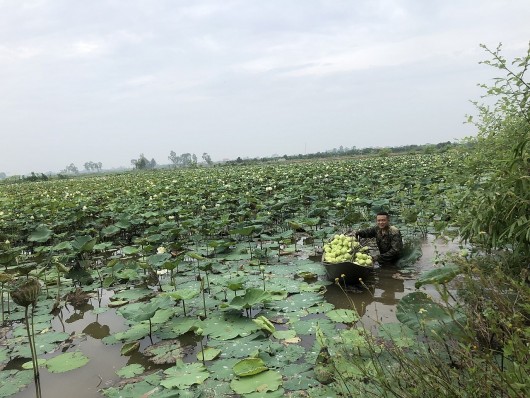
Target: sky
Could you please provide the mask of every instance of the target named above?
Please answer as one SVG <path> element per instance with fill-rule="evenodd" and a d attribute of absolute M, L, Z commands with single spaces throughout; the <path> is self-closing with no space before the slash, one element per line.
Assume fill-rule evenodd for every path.
<path fill-rule="evenodd" d="M 60 0 L 0 0 L 0 172 L 12 175 L 34 172 L 58 172 L 73 162 L 82 171 L 86 162 L 101 162 L 104 169 L 131 167 L 131 161 L 141 154 L 167 165 L 170 152 L 209 154 L 212 160 L 312 153 L 340 147 L 381 147 L 454 141 L 477 133 L 472 125 L 463 123 L 467 114 L 477 114 L 470 100 L 479 100 L 483 92 L 476 84 L 490 83 L 500 72 L 478 63 L 488 57 L 479 44 L 494 48 L 501 42 L 507 59 L 526 54 L 530 38 L 530 0 L 351 0 L 347 1 L 323 0 L 215 0 L 100 0 L 82 1 Z"/>

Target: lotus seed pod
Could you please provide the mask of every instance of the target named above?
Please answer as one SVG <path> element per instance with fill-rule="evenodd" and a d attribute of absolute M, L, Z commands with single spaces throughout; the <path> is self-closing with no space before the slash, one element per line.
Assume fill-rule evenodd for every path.
<path fill-rule="evenodd" d="M 11 296 L 14 302 L 19 305 L 25 307 L 29 306 L 31 304 L 35 304 L 37 300 L 41 290 L 41 286 L 37 279 L 33 278 L 29 278 L 22 281 L 17 281 L 11 290 Z"/>

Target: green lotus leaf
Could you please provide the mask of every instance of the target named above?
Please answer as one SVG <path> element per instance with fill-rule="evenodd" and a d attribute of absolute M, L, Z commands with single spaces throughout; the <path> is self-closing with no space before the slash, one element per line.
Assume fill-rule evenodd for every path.
<path fill-rule="evenodd" d="M 393 344 L 398 347 L 411 347 L 417 343 L 417 340 L 415 336 L 413 331 L 405 325 L 400 323 L 387 323 L 379 326 L 379 335 L 389 341 Z"/>
<path fill-rule="evenodd" d="M 47 360 L 46 365 L 49 372 L 54 373 L 61 373 L 69 371 L 75 369 L 79 368 L 85 365 L 89 362 L 89 358 L 87 357 L 79 351 L 69 352 L 57 356 Z"/>
<path fill-rule="evenodd" d="M 361 348 L 368 347 L 369 343 L 365 335 L 365 331 L 361 329 L 348 329 L 340 331 L 340 337 L 340 342 L 347 347 L 356 348 Z"/>
<path fill-rule="evenodd" d="M 212 338 L 220 340 L 229 340 L 241 336 L 247 336 L 259 329 L 259 328 L 252 320 L 238 316 L 226 315 L 226 318 L 220 315 L 210 317 L 203 321 L 203 326 L 204 332 Z"/>
<path fill-rule="evenodd" d="M 129 246 L 127 246 L 122 248 L 122 253 L 127 256 L 139 253 L 141 249 L 137 247 Z"/>
<path fill-rule="evenodd" d="M 146 299 L 148 297 L 153 295 L 153 291 L 147 289 L 143 289 L 139 288 L 137 289 L 130 289 L 124 290 L 112 296 L 112 299 L 121 300 L 137 301 Z"/>
<path fill-rule="evenodd" d="M 199 351 L 197 354 L 197 359 L 200 361 L 210 361 L 216 358 L 221 354 L 221 350 L 216 348 L 210 347 L 205 347 L 203 351 Z"/>
<path fill-rule="evenodd" d="M 181 335 L 187 333 L 187 332 L 195 330 L 201 326 L 201 321 L 195 318 L 178 318 L 180 319 L 174 321 L 175 325 L 172 329 L 176 334 Z"/>
<path fill-rule="evenodd" d="M 131 222 L 126 218 L 121 218 L 121 219 L 113 225 L 117 226 L 119 228 L 123 229 L 127 229 L 131 226 Z"/>
<path fill-rule="evenodd" d="M 186 255 L 193 259 L 198 260 L 206 260 L 206 258 L 199 254 L 195 252 L 188 252 Z"/>
<path fill-rule="evenodd" d="M 230 381 L 234 378 L 233 367 L 239 360 L 238 358 L 230 358 L 224 359 L 220 358 L 212 362 L 212 364 L 208 366 L 209 371 L 211 372 L 212 378 L 219 380 Z M 224 351 L 221 356 L 222 358 L 224 355 Z"/>
<path fill-rule="evenodd" d="M 262 393 L 269 391 L 276 391 L 282 384 L 282 378 L 279 372 L 269 370 L 253 376 L 243 377 L 240 379 L 233 380 L 230 384 L 231 388 L 238 394 L 247 394 L 255 392 Z"/>
<path fill-rule="evenodd" d="M 406 295 L 399 302 L 396 311 L 396 316 L 399 321 L 418 333 L 447 333 L 451 332 L 457 335 L 460 333 L 460 325 L 465 324 L 465 314 L 456 312 L 452 314 L 446 309 L 432 300 L 433 299 L 423 292 L 414 292 Z"/>
<path fill-rule="evenodd" d="M 180 389 L 187 389 L 193 385 L 200 384 L 210 376 L 203 364 L 197 363 L 189 363 L 185 364 L 182 362 L 178 362 L 177 365 L 165 370 L 164 372 L 168 377 L 160 382 L 161 385 L 169 389 L 175 388 Z"/>
<path fill-rule="evenodd" d="M 250 236 L 256 229 L 255 226 L 251 225 L 252 226 L 248 226 L 231 230 L 231 231 L 228 232 L 232 235 Z"/>
<path fill-rule="evenodd" d="M 148 356 L 150 361 L 156 364 L 172 364 L 177 362 L 185 356 L 185 349 L 183 348 L 178 340 L 164 340 L 148 347 L 144 351 L 144 355 Z"/>
<path fill-rule="evenodd" d="M 326 314 L 332 321 L 337 322 L 345 323 L 347 324 L 356 322 L 360 319 L 359 315 L 356 311 L 348 309 L 335 309 L 326 313 Z"/>
<path fill-rule="evenodd" d="M 97 244 L 92 248 L 95 250 L 103 251 L 108 249 L 112 247 L 114 245 L 110 242 L 102 242 Z"/>
<path fill-rule="evenodd" d="M 171 260 L 171 254 L 167 253 L 158 253 L 153 255 L 152 255 L 147 258 L 147 263 L 152 266 L 155 267 L 162 267 L 170 258 Z"/>
<path fill-rule="evenodd" d="M 196 289 L 179 289 L 172 292 L 167 292 L 163 294 L 167 295 L 175 300 L 189 300 L 194 298 L 198 296 L 200 292 Z"/>
<path fill-rule="evenodd" d="M 275 327 L 267 318 L 263 316 L 260 316 L 252 320 L 262 329 L 270 334 L 271 334 L 275 332 Z"/>
<path fill-rule="evenodd" d="M 268 370 L 261 358 L 245 358 L 236 363 L 233 367 L 234 374 L 239 377 L 246 376 L 250 376 L 255 375 Z"/>
<path fill-rule="evenodd" d="M 284 378 L 286 379 L 283 382 L 283 387 L 287 390 L 296 391 L 300 390 L 307 391 L 310 387 L 314 387 L 322 384 L 316 379 L 313 371 L 310 372 L 300 373 Z"/>
<path fill-rule="evenodd" d="M 459 266 L 455 265 L 446 265 L 446 266 L 439 268 L 434 269 L 422 274 L 415 283 L 416 290 L 417 289 L 424 285 L 431 284 L 444 284 L 450 282 L 455 277 L 462 272 Z"/>
<path fill-rule="evenodd" d="M 130 342 L 123 345 L 120 351 L 121 355 L 127 356 L 133 353 L 134 352 L 138 351 L 138 350 L 140 346 L 140 342 L 138 341 L 134 341 L 136 342 Z"/>
<path fill-rule="evenodd" d="M 125 305 L 129 303 L 129 301 L 127 300 L 112 300 L 114 301 L 110 301 L 108 305 L 109 308 L 117 308 Z M 106 278 L 104 282 L 108 281 L 107 280 Z M 113 280 L 114 280 L 114 278 L 110 278 Z"/>
<path fill-rule="evenodd" d="M 68 241 L 64 241 L 52 247 L 53 251 L 70 250 L 72 250 L 73 249 L 72 244 Z"/>
<path fill-rule="evenodd" d="M 71 244 L 74 249 L 79 252 L 88 252 L 92 251 L 96 243 L 97 239 L 87 235 L 83 235 L 85 236 L 79 236 L 75 237 Z"/>
<path fill-rule="evenodd" d="M 101 230 L 102 235 L 106 237 L 110 237 L 110 236 L 114 235 L 120 231 L 120 228 L 114 225 L 112 225 L 107 227 L 106 227 Z"/>
<path fill-rule="evenodd" d="M 139 323 L 134 325 L 127 330 L 123 332 L 119 332 L 112 335 L 110 335 L 117 340 L 130 342 L 134 341 L 139 340 L 149 335 L 149 324 L 145 323 Z M 157 330 L 153 325 L 152 330 Z"/>
<path fill-rule="evenodd" d="M 33 361 L 29 361 L 22 364 L 22 369 L 29 370 L 33 369 Z M 38 366 L 39 368 L 47 366 L 46 365 L 47 360 L 44 358 L 38 358 Z"/>
<path fill-rule="evenodd" d="M 280 340 L 292 339 L 293 338 L 296 336 L 296 332 L 294 330 L 288 329 L 290 330 L 277 330 L 273 333 L 273 337 Z"/>
<path fill-rule="evenodd" d="M 229 305 L 233 308 L 239 309 L 243 309 L 252 308 L 253 306 L 267 302 L 271 300 L 271 296 L 269 292 L 254 288 L 248 288 L 243 296 L 238 296 L 233 298 Z"/>
<path fill-rule="evenodd" d="M 9 370 L 2 370 L 0 373 L 0 397 L 7 397 L 15 394 L 30 384 L 33 380 L 33 371 L 29 370 L 19 370 L 11 369 Z"/>
<path fill-rule="evenodd" d="M 0 364 L 1 364 L 8 361 L 10 359 L 8 353 L 9 355 L 9 351 L 8 349 L 4 347 L 0 347 Z"/>
<path fill-rule="evenodd" d="M 43 243 L 47 241 L 52 237 L 53 231 L 49 229 L 46 225 L 42 224 L 41 224 L 32 232 L 28 238 L 28 241 L 33 242 Z"/>
<path fill-rule="evenodd" d="M 225 284 L 227 288 L 233 291 L 242 290 L 246 279 L 245 277 L 237 277 L 235 278 L 227 279 Z"/>
<path fill-rule="evenodd" d="M 122 378 L 131 378 L 141 374 L 145 371 L 145 369 L 142 365 L 138 364 L 131 364 L 120 369 L 115 373 Z"/>
<path fill-rule="evenodd" d="M 176 398 L 174 391 L 166 390 L 159 386 L 161 378 L 160 372 L 145 376 L 141 381 L 135 383 L 127 384 L 120 388 L 111 387 L 102 391 L 104 396 L 110 398 L 133 398 L 155 396 L 158 398 Z M 169 393 L 172 395 L 167 395 Z M 156 393 L 156 395 L 152 394 Z"/>

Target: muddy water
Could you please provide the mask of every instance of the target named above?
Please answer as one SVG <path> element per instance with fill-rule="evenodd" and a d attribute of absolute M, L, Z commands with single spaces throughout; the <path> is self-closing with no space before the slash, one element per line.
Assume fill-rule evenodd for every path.
<path fill-rule="evenodd" d="M 136 363 L 142 364 L 147 370 L 154 366 L 140 353 L 125 357 L 120 354 L 121 344 L 106 345 L 100 340 L 110 334 L 125 330 L 127 326 L 121 316 L 117 316 L 113 309 L 98 315 L 92 310 L 106 306 L 112 293 L 102 290 L 99 298 L 92 298 L 85 304 L 75 309 L 70 306 L 63 309 L 61 313 L 53 322 L 54 329 L 72 334 L 84 334 L 83 339 L 74 339 L 74 345 L 68 348 L 68 351 L 80 350 L 91 359 L 89 363 L 81 368 L 61 374 L 51 374 L 45 369 L 40 370 L 40 385 L 43 398 L 56 397 L 94 398 L 103 396 L 97 390 L 113 385 L 121 379 L 114 373 L 125 365 Z M 422 244 L 423 255 L 415 265 L 413 273 L 402 273 L 398 269 L 386 268 L 375 269 L 372 280 L 366 281 L 368 288 L 345 291 L 335 285 L 329 285 L 325 298 L 338 308 L 356 308 L 361 315 L 363 324 L 369 328 L 380 322 L 397 322 L 395 314 L 396 306 L 400 298 L 414 290 L 414 277 L 422 272 L 433 268 L 433 260 L 436 255 L 456 248 L 455 244 L 429 239 Z M 31 398 L 36 397 L 35 386 L 33 384 L 12 397 Z M 140 351 L 151 342 L 146 340 L 142 344 Z"/>
<path fill-rule="evenodd" d="M 398 322 L 395 313 L 397 304 L 402 297 L 416 290 L 414 285 L 417 275 L 434 268 L 434 258 L 450 250 L 456 250 L 458 246 L 452 242 L 447 242 L 431 238 L 422 242 L 422 256 L 413 267 L 412 272 L 406 272 L 390 267 L 382 267 L 375 270 L 370 280 L 365 281 L 365 288 L 347 288 L 346 290 L 336 285 L 329 286 L 325 298 L 337 308 L 355 308 L 362 317 L 363 324 L 369 328 L 379 323 Z M 435 297 L 437 293 L 432 286 L 425 286 L 423 290 Z"/>

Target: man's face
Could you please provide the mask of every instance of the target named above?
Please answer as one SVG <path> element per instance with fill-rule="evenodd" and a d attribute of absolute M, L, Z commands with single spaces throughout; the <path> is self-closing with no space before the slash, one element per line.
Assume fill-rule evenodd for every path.
<path fill-rule="evenodd" d="M 376 220 L 376 222 L 379 228 L 382 229 L 386 228 L 389 224 L 389 220 L 387 216 L 383 215 L 377 215 Z"/>

